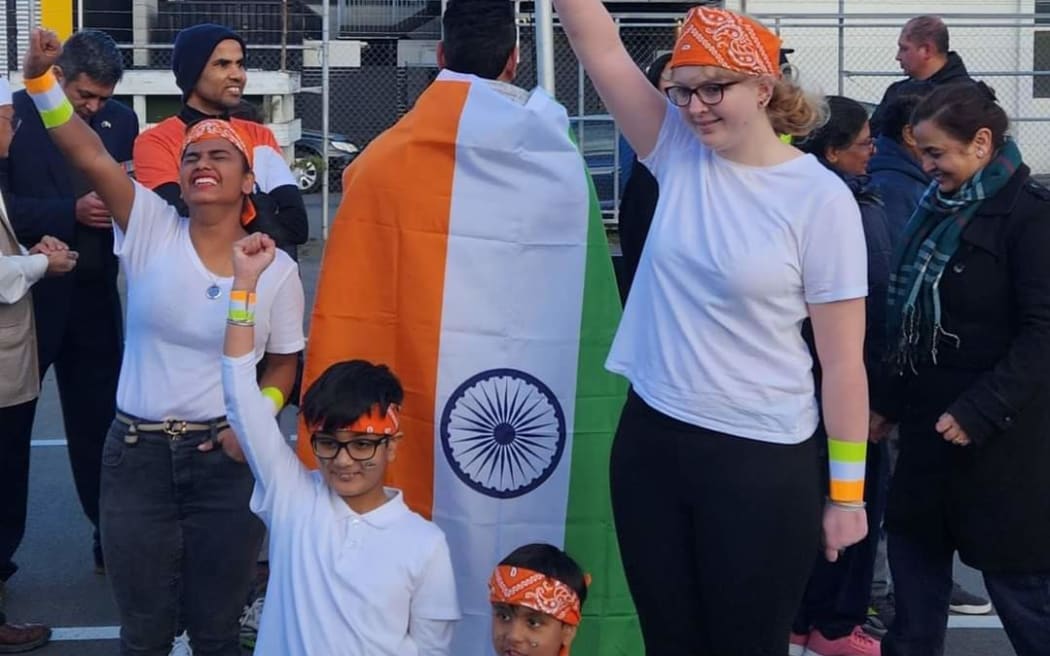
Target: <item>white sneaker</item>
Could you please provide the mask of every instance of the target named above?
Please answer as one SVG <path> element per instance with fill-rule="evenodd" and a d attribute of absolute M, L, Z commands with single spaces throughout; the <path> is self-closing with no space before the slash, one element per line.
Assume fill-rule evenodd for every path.
<path fill-rule="evenodd" d="M 169 656 L 192 656 L 193 652 L 189 640 L 188 635 L 185 631 L 175 638 Z"/>
<path fill-rule="evenodd" d="M 240 643 L 243 648 L 250 649 L 254 649 L 260 624 L 264 601 L 264 597 L 258 597 L 253 601 L 251 605 L 245 607 L 240 618 Z"/>

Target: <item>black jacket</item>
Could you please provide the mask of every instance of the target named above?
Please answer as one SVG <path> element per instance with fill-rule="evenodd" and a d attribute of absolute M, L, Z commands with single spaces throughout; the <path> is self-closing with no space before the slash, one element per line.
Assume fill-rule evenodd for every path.
<path fill-rule="evenodd" d="M 621 278 L 622 297 L 625 298 L 633 281 L 654 215 L 659 196 L 659 184 L 647 167 L 635 160 L 621 198 L 618 216 L 618 227 L 623 263 Z"/>
<path fill-rule="evenodd" d="M 884 113 L 897 97 L 908 94 L 924 95 L 937 86 L 947 84 L 964 82 L 975 83 L 969 74 L 960 56 L 953 51 L 948 53 L 947 63 L 937 72 L 926 80 L 916 80 L 912 78 L 897 81 L 889 86 L 870 121 L 872 135 L 880 135 Z"/>
<path fill-rule="evenodd" d="M 869 162 L 868 169 L 872 188 L 882 198 L 888 223 L 890 235 L 894 248 L 901 238 L 904 228 L 930 184 L 930 177 L 923 171 L 920 163 L 899 144 L 884 135 L 876 138 L 876 152 Z"/>
<path fill-rule="evenodd" d="M 70 314 L 72 296 L 88 288 L 99 297 L 94 307 L 99 311 L 120 313 L 119 300 L 116 289 L 118 262 L 113 253 L 113 229 L 88 228 L 77 222 L 75 207 L 77 198 L 89 191 L 86 181 L 71 168 L 48 134 L 32 101 L 24 90 L 13 96 L 14 111 L 23 121 L 12 141 L 7 160 L 0 160 L 0 180 L 3 184 L 9 215 L 20 242 L 29 247 L 37 243 L 43 235 L 51 235 L 64 241 L 80 255 L 76 269 L 67 275 L 42 280 L 33 287 L 33 295 L 39 345 L 43 361 L 50 362 L 61 344 L 68 321 L 77 321 Z M 131 109 L 119 102 L 110 100 L 89 122 L 111 156 L 119 162 L 131 161 L 133 144 L 139 129 L 138 117 Z"/>
<path fill-rule="evenodd" d="M 961 246 L 949 262 L 940 286 L 944 329 L 960 337 L 958 348 L 942 342 L 937 363 L 889 381 L 873 399 L 873 410 L 901 422 L 901 452 L 890 496 L 886 525 L 892 530 L 958 548 L 963 561 L 982 570 L 1006 572 L 1050 571 L 1050 256 L 1050 191 L 1030 180 L 1028 167 L 1022 166 L 998 194 L 984 202 L 963 234 Z M 939 415 L 950 412 L 975 443 L 961 448 L 945 442 L 933 428 Z"/>

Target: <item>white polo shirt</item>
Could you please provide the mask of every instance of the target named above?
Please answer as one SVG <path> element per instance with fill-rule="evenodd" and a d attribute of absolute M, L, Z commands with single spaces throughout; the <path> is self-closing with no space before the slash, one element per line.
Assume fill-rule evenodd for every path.
<path fill-rule="evenodd" d="M 255 653 L 259 656 L 321 655 L 328 656 L 418 656 L 447 655 L 455 620 L 461 618 L 448 545 L 440 528 L 408 509 L 399 490 L 387 488 L 388 502 L 367 514 L 358 515 L 326 485 L 318 472 L 308 472 L 282 438 L 267 401 L 259 393 L 252 356 L 223 359 L 223 381 L 227 402 L 227 414 L 257 480 L 250 505 L 270 529 L 269 544 L 270 578 Z"/>
<path fill-rule="evenodd" d="M 225 412 L 219 361 L 222 354 L 232 277 L 218 277 L 206 270 L 189 237 L 189 221 L 159 196 L 135 182 L 135 196 L 126 231 L 114 228 L 114 252 L 119 256 L 128 286 L 125 350 L 118 384 L 117 407 L 126 413 L 149 420 L 176 419 L 199 421 L 219 417 Z M 265 353 L 290 354 L 304 349 L 303 323 L 304 294 L 296 263 L 281 250 L 260 278 L 257 293 L 254 361 L 261 360 Z M 214 284 L 220 292 L 217 298 L 209 298 L 207 291 Z"/>
<path fill-rule="evenodd" d="M 659 412 L 691 424 L 740 437 L 785 444 L 799 443 L 810 437 L 818 424 L 811 356 L 800 334 L 801 325 L 808 315 L 807 306 L 867 296 L 867 256 L 859 207 L 845 184 L 809 154 L 771 167 L 752 167 L 728 161 L 703 145 L 670 103 L 654 152 L 642 161 L 659 181 L 659 200 L 627 304 L 606 364 L 607 368 L 628 378 L 637 394 Z"/>

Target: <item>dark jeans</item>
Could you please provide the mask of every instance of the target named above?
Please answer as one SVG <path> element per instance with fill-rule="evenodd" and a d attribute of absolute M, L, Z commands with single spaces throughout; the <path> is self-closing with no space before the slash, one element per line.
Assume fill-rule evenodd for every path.
<path fill-rule="evenodd" d="M 639 617 L 648 656 L 784 656 L 792 624 L 819 544 L 822 499 L 815 439 L 796 445 L 780 445 L 729 436 L 680 422 L 654 411 L 632 392 L 626 403 L 612 449 L 610 471 L 614 517 L 626 577 Z"/>
<path fill-rule="evenodd" d="M 37 401 L 33 400 L 22 404 L 0 408 L 0 581 L 5 581 L 13 575 L 17 568 L 12 559 L 24 536 L 26 521 L 30 458 L 30 445 L 33 419 Z"/>
<path fill-rule="evenodd" d="M 883 656 L 941 656 L 943 652 L 952 580 L 953 550 L 931 548 L 904 535 L 890 532 L 888 536 L 889 560 L 893 576 L 897 618 L 882 642 Z M 1050 573 L 1023 575 L 985 573 L 983 579 L 1008 636 L 1018 656 L 1050 656 Z"/>
<path fill-rule="evenodd" d="M 248 507 L 254 482 L 248 466 L 229 459 L 219 447 L 202 454 L 197 446 L 214 436 L 208 431 L 188 433 L 176 441 L 163 434 L 140 434 L 127 439 L 128 427 L 115 421 L 109 431 L 102 455 L 101 518 L 102 541 L 114 596 L 121 616 L 121 655 L 168 656 L 177 625 L 187 629 L 196 655 L 240 656 L 238 619 L 253 579 L 263 526 Z"/>
<path fill-rule="evenodd" d="M 880 444 L 869 444 L 867 451 L 865 489 L 866 508 L 869 531 L 864 540 L 846 550 L 835 563 L 828 562 L 823 553 L 818 555 L 793 629 L 797 633 L 804 634 L 815 628 L 828 639 L 837 639 L 850 634 L 854 627 L 864 624 L 871 598 L 871 587 L 882 519 L 884 513 L 888 489 L 888 444 L 884 442 Z M 828 476 L 826 449 L 821 463 L 824 468 L 821 485 L 827 486 Z M 827 439 L 821 432 L 820 439 Z"/>

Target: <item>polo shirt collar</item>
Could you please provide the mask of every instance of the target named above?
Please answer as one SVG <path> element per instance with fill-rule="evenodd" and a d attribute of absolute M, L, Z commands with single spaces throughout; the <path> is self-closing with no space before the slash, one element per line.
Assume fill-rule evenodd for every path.
<path fill-rule="evenodd" d="M 358 518 L 374 528 L 383 529 L 391 526 L 410 512 L 404 500 L 402 492 L 395 488 L 384 487 L 384 491 L 387 497 L 387 501 L 379 507 L 365 514 L 359 514 L 352 510 L 341 497 L 331 492 L 332 503 L 337 504 L 336 508 L 341 519 Z"/>

